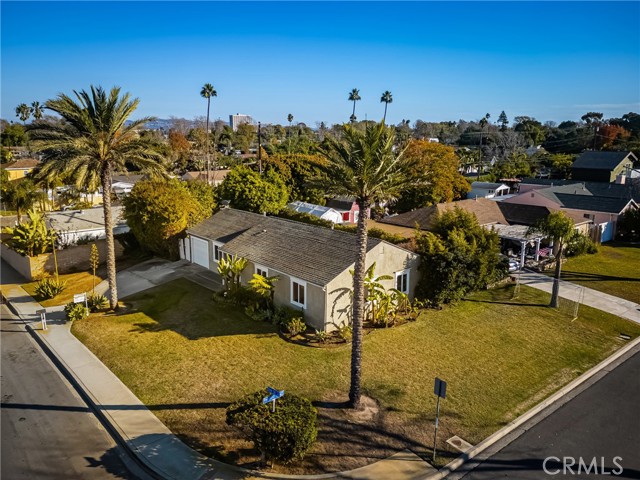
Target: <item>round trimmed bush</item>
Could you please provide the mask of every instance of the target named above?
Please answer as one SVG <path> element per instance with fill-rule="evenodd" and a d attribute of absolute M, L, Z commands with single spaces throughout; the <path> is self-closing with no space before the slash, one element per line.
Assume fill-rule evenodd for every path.
<path fill-rule="evenodd" d="M 317 438 L 317 411 L 308 399 L 290 394 L 286 394 L 276 401 L 276 410 L 272 413 L 272 404 L 263 404 L 263 398 L 270 394 L 266 390 L 261 390 L 245 397 L 227 408 L 226 415 L 226 423 L 242 430 L 253 442 L 255 446 L 266 459 L 286 463 L 302 458 Z"/>

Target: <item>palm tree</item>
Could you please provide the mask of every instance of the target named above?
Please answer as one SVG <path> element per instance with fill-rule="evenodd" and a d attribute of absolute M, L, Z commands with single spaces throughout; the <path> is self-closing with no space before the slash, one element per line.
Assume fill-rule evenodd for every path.
<path fill-rule="evenodd" d="M 57 98 L 46 102 L 44 107 L 59 114 L 65 122 L 55 124 L 38 122 L 30 128 L 30 134 L 35 143 L 36 149 L 43 154 L 43 166 L 40 172 L 42 178 L 69 174 L 78 188 L 86 188 L 99 179 L 103 192 L 103 207 L 106 237 L 108 278 L 110 293 L 110 307 L 115 310 L 118 301 L 116 279 L 113 225 L 111 206 L 112 174 L 116 171 L 126 171 L 126 164 L 130 164 L 153 175 L 165 175 L 161 156 L 153 147 L 149 137 L 140 137 L 136 129 L 153 119 L 148 117 L 125 123 L 138 106 L 139 100 L 130 98 L 129 92 L 120 97 L 120 87 L 114 87 L 108 93 L 101 87 L 90 86 L 90 91 L 74 91 L 75 98 L 60 93 Z"/>
<path fill-rule="evenodd" d="M 491 114 L 487 113 L 484 117 L 480 119 L 479 124 L 481 129 L 480 133 L 479 154 L 479 163 L 478 168 L 477 179 L 479 182 L 480 176 L 480 170 L 482 165 L 483 157 L 482 147 L 483 139 L 483 134 L 485 126 L 488 124 L 488 120 Z"/>
<path fill-rule="evenodd" d="M 554 308 L 558 306 L 559 289 L 559 285 L 561 273 L 561 259 L 565 244 L 576 234 L 574 222 L 562 211 L 556 211 L 550 213 L 547 217 L 542 219 L 533 226 L 529 228 L 528 233 L 541 233 L 555 242 L 557 250 L 555 256 L 556 263 L 555 268 L 555 275 L 550 304 L 549 306 Z"/>
<path fill-rule="evenodd" d="M 391 92 L 387 90 L 382 95 L 380 101 L 385 103 L 385 108 L 384 112 L 383 121 L 384 123 L 386 121 L 387 107 L 390 102 L 391 104 L 393 100 Z"/>
<path fill-rule="evenodd" d="M 41 119 L 43 115 L 43 106 L 38 101 L 34 101 L 31 105 L 31 112 L 33 116 L 36 121 Z"/>
<path fill-rule="evenodd" d="M 353 109 L 352 114 L 350 118 L 351 123 L 354 123 L 356 119 L 355 113 L 355 109 L 356 103 L 357 101 L 361 100 L 358 89 L 354 88 L 349 94 L 348 100 L 353 102 Z"/>
<path fill-rule="evenodd" d="M 217 97 L 217 92 L 214 88 L 212 84 L 206 83 L 202 88 L 200 93 L 202 97 L 207 99 L 207 106 L 206 129 L 206 143 L 207 171 L 207 182 L 210 183 L 210 170 L 209 147 L 209 125 L 210 105 L 211 97 Z"/>
<path fill-rule="evenodd" d="M 31 115 L 31 109 L 27 104 L 23 103 L 21 103 L 15 108 L 16 116 L 18 116 L 24 125 Z"/>
<path fill-rule="evenodd" d="M 320 151 L 327 160 L 325 168 L 326 178 L 319 178 L 313 182 L 326 190 L 329 195 L 354 196 L 360 211 L 357 228 L 357 246 L 353 279 L 352 329 L 351 384 L 349 394 L 350 405 L 355 408 L 359 408 L 361 393 L 362 327 L 365 307 L 365 290 L 364 286 L 366 270 L 365 266 L 367 246 L 367 221 L 370 207 L 377 202 L 394 199 L 405 189 L 422 183 L 421 179 L 411 174 L 417 167 L 414 160 L 404 156 L 404 149 L 396 149 L 394 131 L 381 122 L 376 124 L 367 124 L 363 133 L 351 125 L 343 125 L 343 137 L 341 141 L 328 136 L 327 145 Z"/>

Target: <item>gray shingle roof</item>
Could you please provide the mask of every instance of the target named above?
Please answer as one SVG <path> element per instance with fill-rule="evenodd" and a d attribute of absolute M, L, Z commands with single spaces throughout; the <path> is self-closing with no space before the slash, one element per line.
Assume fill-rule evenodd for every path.
<path fill-rule="evenodd" d="M 581 154 L 574 162 L 572 166 L 573 168 L 594 169 L 611 171 L 630 155 L 633 161 L 638 159 L 630 152 L 611 152 L 589 151 Z"/>
<path fill-rule="evenodd" d="M 625 199 L 603 197 L 584 195 L 577 195 L 561 193 L 557 193 L 556 195 L 561 205 L 565 208 L 585 210 L 589 210 L 599 212 L 612 213 L 619 214 L 623 209 L 631 200 Z"/>
<path fill-rule="evenodd" d="M 326 285 L 338 275 L 353 265 L 357 248 L 355 235 L 350 233 L 274 217 L 270 217 L 234 209 L 223 209 L 208 219 L 187 230 L 193 235 L 224 243 L 222 250 L 227 253 L 240 256 L 264 266 L 321 286 Z M 383 241 L 369 237 L 367 248 L 368 252 Z"/>
<path fill-rule="evenodd" d="M 53 228 L 59 231 L 80 232 L 88 230 L 104 229 L 104 214 L 102 206 L 81 210 L 74 210 L 46 213 L 46 217 L 51 220 Z M 126 221 L 123 216 L 123 206 L 112 206 L 112 216 L 114 227 L 126 225 Z"/>

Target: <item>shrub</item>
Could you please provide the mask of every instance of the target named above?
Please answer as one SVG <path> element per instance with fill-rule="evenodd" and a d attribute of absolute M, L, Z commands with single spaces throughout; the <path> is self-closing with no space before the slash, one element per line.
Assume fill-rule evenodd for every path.
<path fill-rule="evenodd" d="M 288 394 L 276 401 L 275 412 L 271 412 L 273 406 L 262 404 L 263 398 L 269 395 L 265 389 L 249 395 L 228 407 L 226 413 L 226 424 L 237 427 L 247 435 L 262 454 L 265 459 L 286 463 L 302 458 L 309 449 L 317 437 L 317 411 L 308 399 L 294 395 Z"/>
<path fill-rule="evenodd" d="M 565 248 L 565 252 L 566 256 L 576 256 L 586 254 L 595 254 L 598 250 L 596 245 L 591 239 L 591 238 L 584 234 L 580 233 L 574 235 L 568 243 Z"/>
<path fill-rule="evenodd" d="M 103 295 L 96 294 L 88 296 L 88 303 L 90 310 L 94 312 L 99 310 L 106 309 L 109 305 L 107 297 Z"/>
<path fill-rule="evenodd" d="M 343 325 L 339 327 L 338 327 L 337 331 L 338 335 L 342 340 L 346 342 L 350 342 L 352 338 L 352 329 L 351 325 Z"/>
<path fill-rule="evenodd" d="M 302 317 L 297 317 L 293 318 L 290 318 L 284 323 L 282 325 L 293 337 L 305 331 L 306 329 L 306 325 Z"/>
<path fill-rule="evenodd" d="M 273 316 L 273 320 L 275 325 L 282 327 L 286 324 L 292 319 L 297 318 L 301 318 L 303 315 L 302 311 L 291 307 L 285 306 L 279 306 L 275 308 L 275 312 Z"/>
<path fill-rule="evenodd" d="M 89 314 L 89 310 L 85 307 L 83 303 L 79 303 L 69 302 L 65 307 L 65 312 L 68 320 L 72 321 L 76 320 L 80 320 L 86 318 Z"/>
<path fill-rule="evenodd" d="M 322 330 L 316 330 L 314 336 L 316 341 L 317 341 L 321 343 L 326 343 L 328 339 L 328 333 Z"/>
<path fill-rule="evenodd" d="M 45 278 L 39 281 L 35 289 L 35 294 L 44 299 L 49 299 L 53 298 L 63 292 L 66 287 L 66 282 L 64 281 L 57 280 L 53 278 Z"/>

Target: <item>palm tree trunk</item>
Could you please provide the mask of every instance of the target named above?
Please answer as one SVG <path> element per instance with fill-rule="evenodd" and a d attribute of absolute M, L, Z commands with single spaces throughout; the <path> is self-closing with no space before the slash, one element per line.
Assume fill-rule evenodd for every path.
<path fill-rule="evenodd" d="M 559 248 L 557 253 L 553 288 L 552 289 L 551 301 L 549 306 L 553 308 L 558 308 L 559 289 L 559 285 L 561 273 L 561 260 L 563 248 L 563 244 L 564 243 L 560 242 Z"/>
<path fill-rule="evenodd" d="M 107 268 L 108 282 L 110 293 L 110 308 L 113 310 L 117 308 L 118 300 L 116 277 L 116 267 L 114 243 L 113 230 L 113 224 L 111 206 L 111 186 L 112 182 L 111 173 L 111 166 L 108 162 L 104 167 L 101 173 L 101 180 L 103 191 L 103 205 L 105 229 L 107 252 Z"/>
<path fill-rule="evenodd" d="M 206 99 L 208 100 L 207 108 L 206 131 L 206 137 L 205 135 L 206 143 L 207 168 L 207 184 L 209 185 L 211 184 L 210 175 L 210 171 L 209 148 L 209 126 L 210 104 L 210 96 Z"/>
<path fill-rule="evenodd" d="M 367 225 L 368 210 L 371 203 L 367 200 L 358 200 L 359 212 L 357 231 L 357 254 L 354 271 L 354 290 L 352 320 L 352 345 L 351 368 L 351 382 L 349 394 L 349 405 L 353 408 L 359 408 L 361 397 L 361 377 L 363 322 L 365 300 L 364 281 L 366 270 L 367 236 L 368 238 Z"/>
<path fill-rule="evenodd" d="M 386 101 L 385 103 L 385 107 L 383 119 L 383 124 L 386 120 L 386 116 L 388 103 Z"/>
<path fill-rule="evenodd" d="M 356 102 L 354 99 L 353 103 L 353 107 L 352 116 L 355 116 L 355 110 Z"/>

